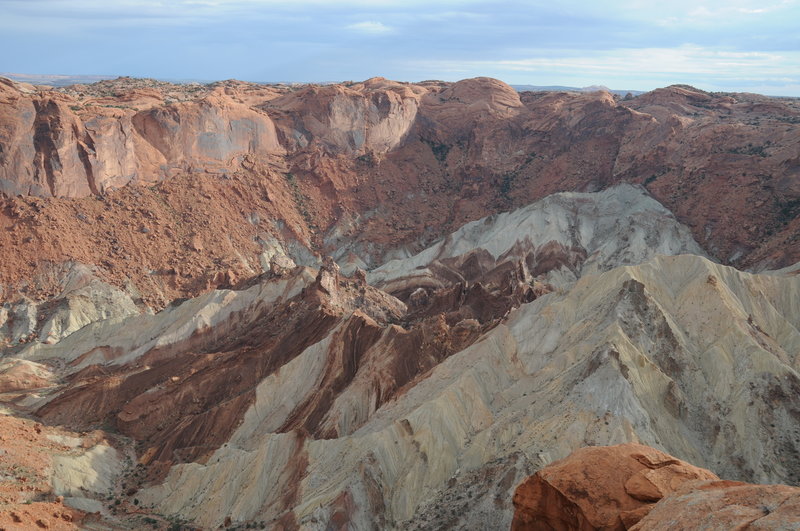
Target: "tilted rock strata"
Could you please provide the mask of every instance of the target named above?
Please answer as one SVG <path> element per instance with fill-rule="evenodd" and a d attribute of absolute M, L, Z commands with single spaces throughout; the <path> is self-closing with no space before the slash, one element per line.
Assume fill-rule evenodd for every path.
<path fill-rule="evenodd" d="M 476 339 L 518 304 L 536 296 L 503 282 L 501 288 L 469 287 L 466 296 L 451 297 L 449 288 L 431 297 L 436 310 L 427 312 L 422 308 L 407 316 L 405 304 L 365 284 L 363 276 L 352 280 L 339 276 L 337 264 L 328 260 L 314 278 L 308 269 L 299 268 L 283 277 L 265 280 L 242 292 L 215 292 L 154 315 L 144 315 L 95 323 L 52 345 L 35 344 L 18 353 L 23 358 L 66 362 L 67 388 L 39 402 L 26 402 L 42 419 L 79 428 L 108 423 L 143 444 L 140 462 L 149 465 L 153 478 L 166 473 L 174 462 L 204 462 L 231 437 L 234 430 L 249 417 L 244 414 L 265 389 L 272 389 L 297 366 L 306 381 L 273 405 L 259 407 L 261 411 L 269 430 L 281 433 L 297 432 L 301 442 L 306 437 L 329 439 L 354 432 L 384 403 L 403 391 L 403 387 Z"/>
<path fill-rule="evenodd" d="M 65 417 L 81 402 L 101 395 L 118 427 L 145 442 L 141 456 L 162 483 L 139 490 L 138 498 L 162 513 L 179 515 L 207 528 L 231 522 L 261 521 L 312 527 L 332 522 L 381 527 L 410 527 L 417 512 L 431 516 L 429 521 L 509 526 L 513 487 L 527 473 L 582 446 L 637 441 L 661 447 L 731 478 L 797 483 L 792 434 L 798 432 L 796 378 L 798 276 L 748 275 L 695 256 L 657 257 L 647 263 L 584 276 L 568 292 L 547 294 L 510 312 L 504 323 L 460 331 L 425 317 L 422 335 L 355 314 L 345 319 L 332 312 L 316 341 L 282 362 L 281 369 L 252 378 L 254 363 L 238 363 L 249 350 L 231 350 L 226 342 L 242 336 L 225 325 L 220 335 L 198 335 L 183 327 L 178 344 L 162 343 L 170 355 L 158 361 L 157 350 L 95 366 L 39 410 L 46 418 L 72 423 L 85 420 Z M 318 329 L 311 317 L 317 306 L 349 308 L 361 288 L 342 277 L 334 289 L 335 267 L 330 266 L 315 278 L 306 275 L 306 295 L 273 300 L 273 311 L 281 312 L 295 301 L 306 335 Z M 36 359 L 64 355 L 76 334 L 29 352 Z M 388 386 L 410 362 L 425 372 L 399 391 Z M 450 484 L 468 504 L 454 517 L 444 502 L 462 503 L 442 496 Z M 429 361 L 416 357 L 459 337 L 465 338 Z M 233 402 L 214 393 L 243 386 L 252 389 Z M 155 384 L 155 396 L 147 392 L 135 399 L 136 382 Z M 268 324 L 264 332 L 289 333 L 292 319 L 283 328 Z M 120 391 L 89 389 L 121 380 Z M 258 328 L 241 339 L 254 345 L 260 342 Z M 181 396 L 201 409 L 187 416 Z M 148 360 L 149 374 L 136 368 L 136 360 Z M 202 360 L 227 360 L 224 368 Z M 357 371 L 348 370 L 347 359 L 356 360 Z M 225 385 L 207 379 L 218 372 Z M 187 300 L 186 316 L 198 312 Z M 274 350 L 263 362 L 277 363 Z M 181 367 L 194 362 L 196 373 Z M 316 302 L 302 310 L 310 295 Z M 232 418 L 225 410 L 244 412 Z M 98 404 L 82 403 L 89 412 Z"/>
<path fill-rule="evenodd" d="M 452 484 L 469 503 L 461 507 L 459 515 L 428 520 L 460 525 L 508 526 L 512 518 L 510 503 L 515 483 L 525 469 L 517 464 L 522 454 L 534 468 L 563 457 L 581 446 L 637 441 L 661 447 L 726 475 L 760 481 L 797 483 L 793 433 L 797 433 L 796 355 L 800 337 L 795 330 L 798 278 L 749 275 L 691 256 L 657 258 L 647 263 L 583 277 L 567 294 L 550 293 L 510 313 L 508 320 L 465 349 L 445 359 L 401 395 L 383 405 L 357 430 L 329 439 L 311 438 L 300 441 L 278 432 L 284 409 L 281 402 L 299 385 L 292 375 L 320 365 L 322 345 L 305 351 L 252 405 L 235 435 L 204 462 L 174 465 L 163 484 L 143 491 L 142 497 L 163 511 L 179 513 L 205 526 L 217 526 L 225 514 L 242 523 L 265 513 L 312 527 L 334 521 L 369 527 L 414 527 L 414 514 L 449 515 L 453 506 L 428 504 L 457 499 L 439 497 Z M 303 468 L 290 513 L 275 511 L 274 482 L 291 476 L 298 465 Z M 219 477 L 238 477 L 233 496 Z M 250 477 L 253 467 L 274 470 L 269 476 Z M 509 472 L 511 482 L 489 480 L 487 469 L 501 478 Z M 711 298 L 704 290 L 713 290 L 724 295 Z M 485 512 L 484 500 L 494 508 Z"/>
<path fill-rule="evenodd" d="M 481 262 L 493 263 L 493 267 L 515 259 L 523 261 L 528 276 L 563 288 L 584 274 L 606 270 L 621 265 L 640 263 L 657 254 L 705 254 L 685 227 L 676 221 L 670 212 L 640 189 L 627 185 L 619 185 L 599 193 L 589 194 L 564 193 L 556 194 L 517 210 L 488 217 L 469 223 L 417 255 L 390 261 L 367 274 L 370 283 L 390 293 L 408 292 L 419 287 L 439 287 L 454 277 L 458 277 L 460 268 L 474 280 L 485 278 L 486 266 L 481 267 Z M 489 259 L 478 256 L 478 252 L 489 255 Z"/>
<path fill-rule="evenodd" d="M 789 272 L 761 275 L 746 274 L 696 255 L 653 256 L 649 244 L 663 252 L 700 252 L 687 231 L 639 190 L 623 186 L 597 195 L 622 218 L 592 225 L 588 220 L 605 212 L 595 196 L 568 193 L 531 209 L 484 220 L 435 247 L 458 249 L 437 260 L 420 262 L 430 270 L 415 278 L 415 266 L 393 267 L 402 283 L 396 297 L 367 284 L 368 275 L 356 269 L 348 279 L 333 260 L 324 258 L 318 270 L 297 267 L 275 247 L 262 257 L 263 275 L 240 281 L 237 289 L 222 289 L 173 304 L 158 313 L 122 315 L 89 324 L 57 341 L 18 345 L 9 352 L 21 359 L 1 366 L 9 386 L 8 403 L 52 422 L 80 428 L 111 427 L 130 437 L 142 468 L 132 487 L 145 510 L 189 520 L 202 527 L 259 522 L 288 527 L 342 526 L 392 528 L 459 526 L 506 527 L 511 523 L 513 487 L 536 469 L 586 445 L 644 442 L 731 478 L 797 484 L 800 381 L 798 377 L 800 277 Z M 488 235 L 514 232 L 515 223 L 529 227 L 495 249 Z M 23 379 L 30 378 L 38 390 L 19 390 Z M 54 293 L 69 291 L 63 282 L 53 282 Z"/>

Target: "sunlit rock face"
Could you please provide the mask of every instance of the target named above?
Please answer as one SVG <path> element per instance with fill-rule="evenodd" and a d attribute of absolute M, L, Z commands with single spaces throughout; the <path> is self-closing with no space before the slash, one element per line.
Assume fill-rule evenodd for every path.
<path fill-rule="evenodd" d="M 800 302 L 793 176 L 797 171 L 795 121 L 764 118 L 757 127 L 741 123 L 745 113 L 793 117 L 793 102 L 740 95 L 711 95 L 685 87 L 669 87 L 623 103 L 607 93 L 519 93 L 492 78 L 407 84 L 380 79 L 325 86 L 265 86 L 236 82 L 183 86 L 124 79 L 54 92 L 5 82 L 0 85 L 0 187 L 0 245 L 7 250 L 0 265 L 0 402 L 13 420 L 25 414 L 56 431 L 58 449 L 33 436 L 30 443 L 45 450 L 58 473 L 42 484 L 43 504 L 59 494 L 99 526 L 121 521 L 132 527 L 180 521 L 205 529 L 237 525 L 277 528 L 505 528 L 513 524 L 515 488 L 536 471 L 586 446 L 641 443 L 691 464 L 681 468 L 731 481 L 798 484 L 800 425 Z M 706 496 L 710 508 L 723 494 L 664 487 L 656 477 L 659 497 Z M 644 526 L 650 517 L 632 505 L 622 524 Z M 659 471 L 669 456 L 638 464 Z"/>
<path fill-rule="evenodd" d="M 6 370 L 9 385 L 18 385 L 22 362 L 61 367 L 53 374 L 27 371 L 46 389 L 54 378 L 66 378 L 67 385 L 14 401 L 45 421 L 78 430 L 104 424 L 137 442 L 137 457 L 148 473 L 139 480 L 137 499 L 161 514 L 173 514 L 207 528 L 230 522 L 264 521 L 287 526 L 314 527 L 342 521 L 360 527 L 457 526 L 476 521 L 488 526 L 511 524 L 513 488 L 530 472 L 585 445 L 640 442 L 664 449 L 726 477 L 751 481 L 793 483 L 798 465 L 786 449 L 797 426 L 798 278 L 791 274 L 752 275 L 712 262 L 671 214 L 639 189 L 625 186 L 594 194 L 560 194 L 519 210 L 470 223 L 424 252 L 348 278 L 330 258 L 316 270 L 283 263 L 244 289 L 215 291 L 155 313 L 123 315 L 95 321 L 60 338 L 34 342 L 13 354 L 20 362 Z M 56 310 L 62 322 L 72 305 Z"/>
<path fill-rule="evenodd" d="M 779 268 L 800 261 L 798 248 L 800 108 L 796 101 L 748 94 L 712 94 L 684 86 L 672 86 L 623 101 L 609 93 L 517 92 L 503 82 L 487 78 L 413 84 L 377 78 L 343 84 L 298 86 L 264 85 L 231 81 L 207 85 L 174 85 L 152 80 L 122 79 L 52 90 L 4 81 L 0 84 L 0 191 L 10 195 L 81 197 L 107 194 L 131 184 L 148 186 L 183 178 L 171 203 L 208 210 L 213 216 L 226 207 L 217 197 L 233 194 L 247 211 L 225 221 L 241 230 L 265 233 L 287 245 L 294 242 L 337 259 L 374 267 L 402 252 L 416 254 L 442 235 L 489 214 L 511 210 L 558 191 L 598 191 L 620 182 L 641 184 L 684 223 L 709 254 L 736 267 Z M 136 194 L 118 194 L 113 202 L 124 220 L 135 223 Z M 257 262 L 258 250 L 235 240 L 233 245 L 246 261 Z M 41 218 L 48 239 L 62 212 Z M 48 260 L 82 259 L 75 250 L 62 249 Z M 71 229 L 84 241 L 90 238 L 80 223 Z M 209 228 L 197 227 L 198 237 L 217 238 Z M 133 268 L 111 257 L 115 266 L 134 276 Z M 197 295 L 196 290 L 183 288 L 182 296 Z M 33 235 L 23 231 L 17 243 Z M 150 269 L 169 269 L 164 263 Z"/>
<path fill-rule="evenodd" d="M 789 529 L 800 524 L 800 488 L 783 485 L 758 485 L 722 480 L 710 471 L 697 467 L 649 447 L 637 444 L 589 447 L 577 450 L 564 459 L 546 466 L 519 486 L 514 495 L 515 514 L 511 529 L 515 530 L 624 529 L 642 530 L 672 528 L 732 528 L 747 526 L 762 529 Z"/>

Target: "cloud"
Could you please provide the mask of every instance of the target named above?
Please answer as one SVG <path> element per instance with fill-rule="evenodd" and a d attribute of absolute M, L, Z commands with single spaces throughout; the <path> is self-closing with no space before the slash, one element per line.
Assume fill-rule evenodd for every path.
<path fill-rule="evenodd" d="M 352 30 L 361 33 L 371 35 L 380 35 L 393 32 L 392 28 L 383 24 L 383 23 L 376 21 L 363 21 L 346 26 L 346 29 Z"/>
<path fill-rule="evenodd" d="M 731 71 L 732 68 L 747 69 L 751 72 L 777 74 L 781 72 L 800 77 L 800 52 L 771 53 L 747 51 L 721 51 L 694 45 L 685 45 L 673 48 L 649 48 L 590 51 L 568 50 L 557 51 L 549 50 L 537 57 L 475 61 L 461 61 L 459 66 L 450 61 L 440 65 L 428 62 L 431 67 L 446 67 L 465 71 L 489 67 L 498 67 L 510 70 L 535 72 L 539 70 L 554 68 L 578 69 L 599 72 L 622 72 L 683 73 L 724 75 L 739 74 Z"/>
<path fill-rule="evenodd" d="M 649 89 L 666 84 L 686 82 L 713 90 L 729 90 L 733 87 L 763 86 L 786 87 L 777 91 L 784 95 L 796 94 L 796 87 L 800 82 L 800 51 L 769 52 L 719 50 L 688 44 L 672 48 L 615 49 L 611 50 L 549 50 L 525 57 L 474 61 L 418 61 L 414 64 L 432 73 L 441 72 L 461 77 L 487 75 L 500 78 L 512 83 L 530 83 L 534 80 L 549 80 L 539 84 L 550 84 L 562 80 L 572 80 L 580 86 L 600 83 L 621 88 L 640 88 Z"/>
<path fill-rule="evenodd" d="M 245 79 L 301 81 L 359 79 L 379 75 L 405 80 L 489 75 L 519 84 L 578 84 L 652 88 L 678 82 L 735 90 L 757 78 L 784 83 L 795 93 L 800 80 L 800 34 L 795 30 L 800 14 L 800 0 L 678 0 L 656 3 L 649 0 L 561 0 L 337 0 L 43 0 L 0 0 L 0 47 L 16 50 L 5 58 L 5 69 L 30 72 L 111 73 L 206 79 L 237 77 Z M 382 46 L 363 46 L 365 40 L 378 40 Z"/>

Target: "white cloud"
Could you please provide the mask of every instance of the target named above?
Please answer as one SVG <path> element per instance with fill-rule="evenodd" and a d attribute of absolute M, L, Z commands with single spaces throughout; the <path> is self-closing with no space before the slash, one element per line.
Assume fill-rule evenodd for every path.
<path fill-rule="evenodd" d="M 564 51 L 560 52 L 546 51 L 539 56 L 519 59 L 507 59 L 453 62 L 431 62 L 428 66 L 463 71 L 492 67 L 513 71 L 528 71 L 533 72 L 549 69 L 579 69 L 591 72 L 600 72 L 682 74 L 738 75 L 751 74 L 790 75 L 800 77 L 800 52 L 735 52 L 714 50 L 694 45 L 685 45 L 675 48 L 655 48 L 604 50 L 595 52 Z"/>
<path fill-rule="evenodd" d="M 632 20 L 639 20 L 645 23 L 653 23 L 657 26 L 671 28 L 702 27 L 719 28 L 751 23 L 756 20 L 765 20 L 769 17 L 782 13 L 789 18 L 797 16 L 798 0 L 673 0 L 669 2 L 654 3 L 649 1 L 630 1 L 625 9 L 621 9 L 619 15 L 624 18 Z"/>
<path fill-rule="evenodd" d="M 772 87 L 762 92 L 783 95 L 797 95 L 796 87 L 800 84 L 800 51 L 761 52 L 717 50 L 695 45 L 685 45 L 673 48 L 620 49 L 591 51 L 569 50 L 529 51 L 528 57 L 523 58 L 473 61 L 417 61 L 414 65 L 433 73 L 437 72 L 464 77 L 486 75 L 497 77 L 511 83 L 531 83 L 535 79 L 547 80 L 546 84 L 562 84 L 556 80 L 571 80 L 579 86 L 602 84 L 616 88 L 647 89 L 674 83 L 688 83 L 714 90 L 739 90 L 756 85 Z"/>
<path fill-rule="evenodd" d="M 347 29 L 365 34 L 374 35 L 378 35 L 390 33 L 394 30 L 391 27 L 387 26 L 380 22 L 376 21 L 363 21 L 346 26 Z"/>

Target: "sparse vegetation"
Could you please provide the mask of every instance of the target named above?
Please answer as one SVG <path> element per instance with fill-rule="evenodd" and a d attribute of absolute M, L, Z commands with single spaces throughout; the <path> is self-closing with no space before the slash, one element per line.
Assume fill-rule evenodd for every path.
<path fill-rule="evenodd" d="M 518 173 L 517 171 L 513 171 L 503 175 L 500 187 L 500 194 L 506 201 L 511 201 L 510 193 Z"/>
<path fill-rule="evenodd" d="M 747 146 L 728 149 L 727 152 L 733 154 L 737 154 L 755 156 L 766 158 L 768 155 L 765 150 L 765 146 L 755 146 L 751 143 L 748 143 Z"/>
<path fill-rule="evenodd" d="M 777 217 L 777 221 L 782 224 L 785 225 L 796 218 L 800 215 L 800 199 L 794 199 L 789 201 L 779 202 L 778 205 L 779 209 Z"/>
<path fill-rule="evenodd" d="M 292 173 L 286 173 L 285 176 L 288 183 L 292 191 L 293 197 L 298 210 L 309 228 L 313 230 L 317 229 L 313 219 L 308 209 L 306 196 L 302 193 L 295 177 Z"/>
<path fill-rule="evenodd" d="M 537 158 L 543 159 L 544 157 L 541 156 L 536 154 L 535 152 L 532 152 L 528 154 L 524 163 L 524 165 L 527 165 L 534 161 Z"/>
<path fill-rule="evenodd" d="M 358 161 L 372 167 L 375 165 L 375 158 L 371 151 L 366 153 L 358 157 L 357 158 Z"/>
<path fill-rule="evenodd" d="M 422 139 L 423 142 L 427 144 L 430 148 L 435 158 L 441 163 L 445 162 L 449 153 L 451 146 L 441 143 L 432 140 Z"/>

